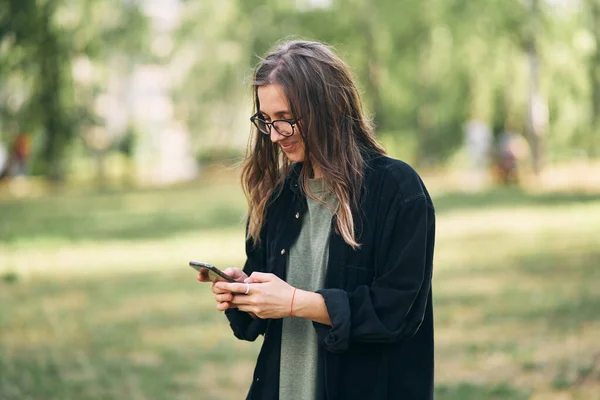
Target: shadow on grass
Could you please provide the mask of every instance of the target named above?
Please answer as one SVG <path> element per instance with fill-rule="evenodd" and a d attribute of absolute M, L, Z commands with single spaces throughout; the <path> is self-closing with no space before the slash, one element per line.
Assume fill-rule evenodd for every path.
<path fill-rule="evenodd" d="M 66 195 L 57 194 L 31 199 L 4 199 L 0 201 L 0 242 L 12 242 L 42 239 L 66 240 L 72 242 L 87 240 L 136 240 L 159 239 L 206 229 L 237 228 L 242 229 L 246 208 L 244 196 L 236 182 L 227 182 L 185 186 L 166 189 L 150 189 L 96 193 L 92 192 Z M 497 189 L 488 192 L 472 194 L 468 193 L 451 193 L 433 198 L 438 213 L 461 209 L 502 208 L 521 206 L 579 204 L 600 201 L 600 194 L 564 193 L 533 195 L 517 189 Z"/>
<path fill-rule="evenodd" d="M 515 318 L 520 321 L 525 320 L 534 323 L 541 321 L 545 322 L 552 327 L 553 331 L 560 331 L 564 332 L 573 331 L 577 331 L 584 327 L 588 322 L 600 322 L 600 296 L 595 296 L 584 293 L 576 298 L 563 300 L 557 304 L 531 306 L 521 310 L 517 310 L 513 313 L 502 316 L 505 319 Z"/>
<path fill-rule="evenodd" d="M 245 213 L 245 200 L 235 185 L 211 185 L 202 187 L 181 187 L 168 190 L 162 189 L 121 192 L 91 193 L 66 196 L 49 196 L 33 199 L 5 200 L 0 203 L 0 242 L 11 242 L 35 239 L 65 240 L 72 242 L 86 240 L 136 240 L 159 239 L 201 230 L 227 228 L 243 228 L 243 221 Z"/>
<path fill-rule="evenodd" d="M 554 252 L 547 252 L 544 256 L 536 255 L 525 255 L 516 259 L 511 269 L 530 282 L 536 282 L 536 286 L 520 288 L 518 282 L 506 289 L 502 296 L 505 301 L 513 305 L 495 313 L 486 313 L 484 323 L 503 321 L 516 321 L 529 324 L 545 323 L 554 331 L 566 332 L 579 330 L 590 322 L 600 322 L 600 294 L 594 290 L 600 280 L 600 272 L 597 267 L 600 263 L 600 253 L 596 250 L 589 252 L 580 252 L 573 254 Z"/>
<path fill-rule="evenodd" d="M 449 193 L 439 196 L 434 196 L 433 200 L 438 213 L 449 212 L 449 211 L 475 208 L 479 209 L 484 208 L 506 208 L 518 206 L 533 206 L 537 205 L 552 206 L 561 206 L 571 204 L 578 204 L 596 202 L 600 202 L 600 193 L 593 194 L 580 192 L 532 194 L 516 188 L 501 188 L 479 193 L 473 193 L 457 192 Z"/>
<path fill-rule="evenodd" d="M 594 289 L 600 280 L 600 249 L 579 250 L 576 254 L 563 250 L 554 250 L 547 248 L 542 251 L 509 257 L 501 263 L 457 271 L 447 271 L 442 275 L 441 280 L 449 278 L 468 281 L 482 277 L 505 282 L 500 292 L 489 295 L 485 293 L 469 293 L 443 292 L 434 294 L 434 301 L 441 309 L 454 310 L 480 310 L 478 323 L 482 326 L 491 324 L 499 326 L 508 322 L 518 322 L 521 326 L 543 324 L 549 326 L 555 332 L 577 331 L 590 322 L 600 322 L 600 294 Z M 453 322 L 442 312 L 438 320 L 444 323 Z"/>
<path fill-rule="evenodd" d="M 438 400 L 448 399 L 446 400 L 479 400 L 483 399 L 498 400 L 514 400 L 529 399 L 529 394 L 521 391 L 513 387 L 506 383 L 501 383 L 493 385 L 483 385 L 468 383 L 462 383 L 455 385 L 440 385 L 436 386 L 435 397 Z"/>

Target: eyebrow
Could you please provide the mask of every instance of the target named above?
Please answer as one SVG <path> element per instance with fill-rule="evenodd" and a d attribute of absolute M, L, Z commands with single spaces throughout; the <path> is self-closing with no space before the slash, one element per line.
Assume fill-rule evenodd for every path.
<path fill-rule="evenodd" d="M 282 110 L 274 113 L 273 117 L 282 117 L 286 115 L 292 115 L 292 112 L 289 110 Z M 259 113 L 265 115 L 263 116 L 271 117 L 270 115 L 265 112 L 261 110 L 259 110 Z"/>

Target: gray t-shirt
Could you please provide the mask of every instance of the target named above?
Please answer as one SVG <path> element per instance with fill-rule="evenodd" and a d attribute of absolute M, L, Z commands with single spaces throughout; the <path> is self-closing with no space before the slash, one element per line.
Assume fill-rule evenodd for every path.
<path fill-rule="evenodd" d="M 286 278 L 289 284 L 302 290 L 315 291 L 323 287 L 328 258 L 329 236 L 334 207 L 337 201 L 333 193 L 324 190 L 322 179 L 310 179 L 310 188 L 315 195 L 327 203 L 322 204 L 307 197 L 308 208 L 303 218 L 301 231 L 295 243 L 290 249 Z M 311 321 L 300 318 L 284 318 L 282 328 L 282 339 L 281 348 L 279 398 L 283 400 L 313 400 L 316 394 L 317 346 L 317 338 Z"/>

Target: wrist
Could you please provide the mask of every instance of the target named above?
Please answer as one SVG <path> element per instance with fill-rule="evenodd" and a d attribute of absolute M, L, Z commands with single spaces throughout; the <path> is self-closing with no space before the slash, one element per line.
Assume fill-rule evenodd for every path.
<path fill-rule="evenodd" d="M 297 291 L 297 288 L 294 287 L 292 293 L 291 301 L 290 305 L 289 316 L 290 318 L 294 316 L 294 302 Z"/>
<path fill-rule="evenodd" d="M 314 304 L 315 300 L 317 300 L 315 296 L 322 297 L 318 294 L 313 292 L 297 289 L 292 307 L 291 309 L 293 317 L 305 318 L 310 319 L 311 304 Z"/>
<path fill-rule="evenodd" d="M 314 292 L 306 291 L 298 289 L 295 295 L 294 302 L 292 306 L 292 315 L 295 317 L 302 318 L 320 323 L 326 325 L 331 325 L 330 319 L 323 296 L 321 294 Z"/>

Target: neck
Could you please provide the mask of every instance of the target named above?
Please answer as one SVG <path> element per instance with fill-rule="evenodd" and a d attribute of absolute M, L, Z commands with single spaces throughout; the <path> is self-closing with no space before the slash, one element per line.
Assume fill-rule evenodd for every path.
<path fill-rule="evenodd" d="M 313 177 L 314 179 L 318 179 L 323 177 L 322 172 L 319 166 L 315 165 L 313 167 Z"/>

